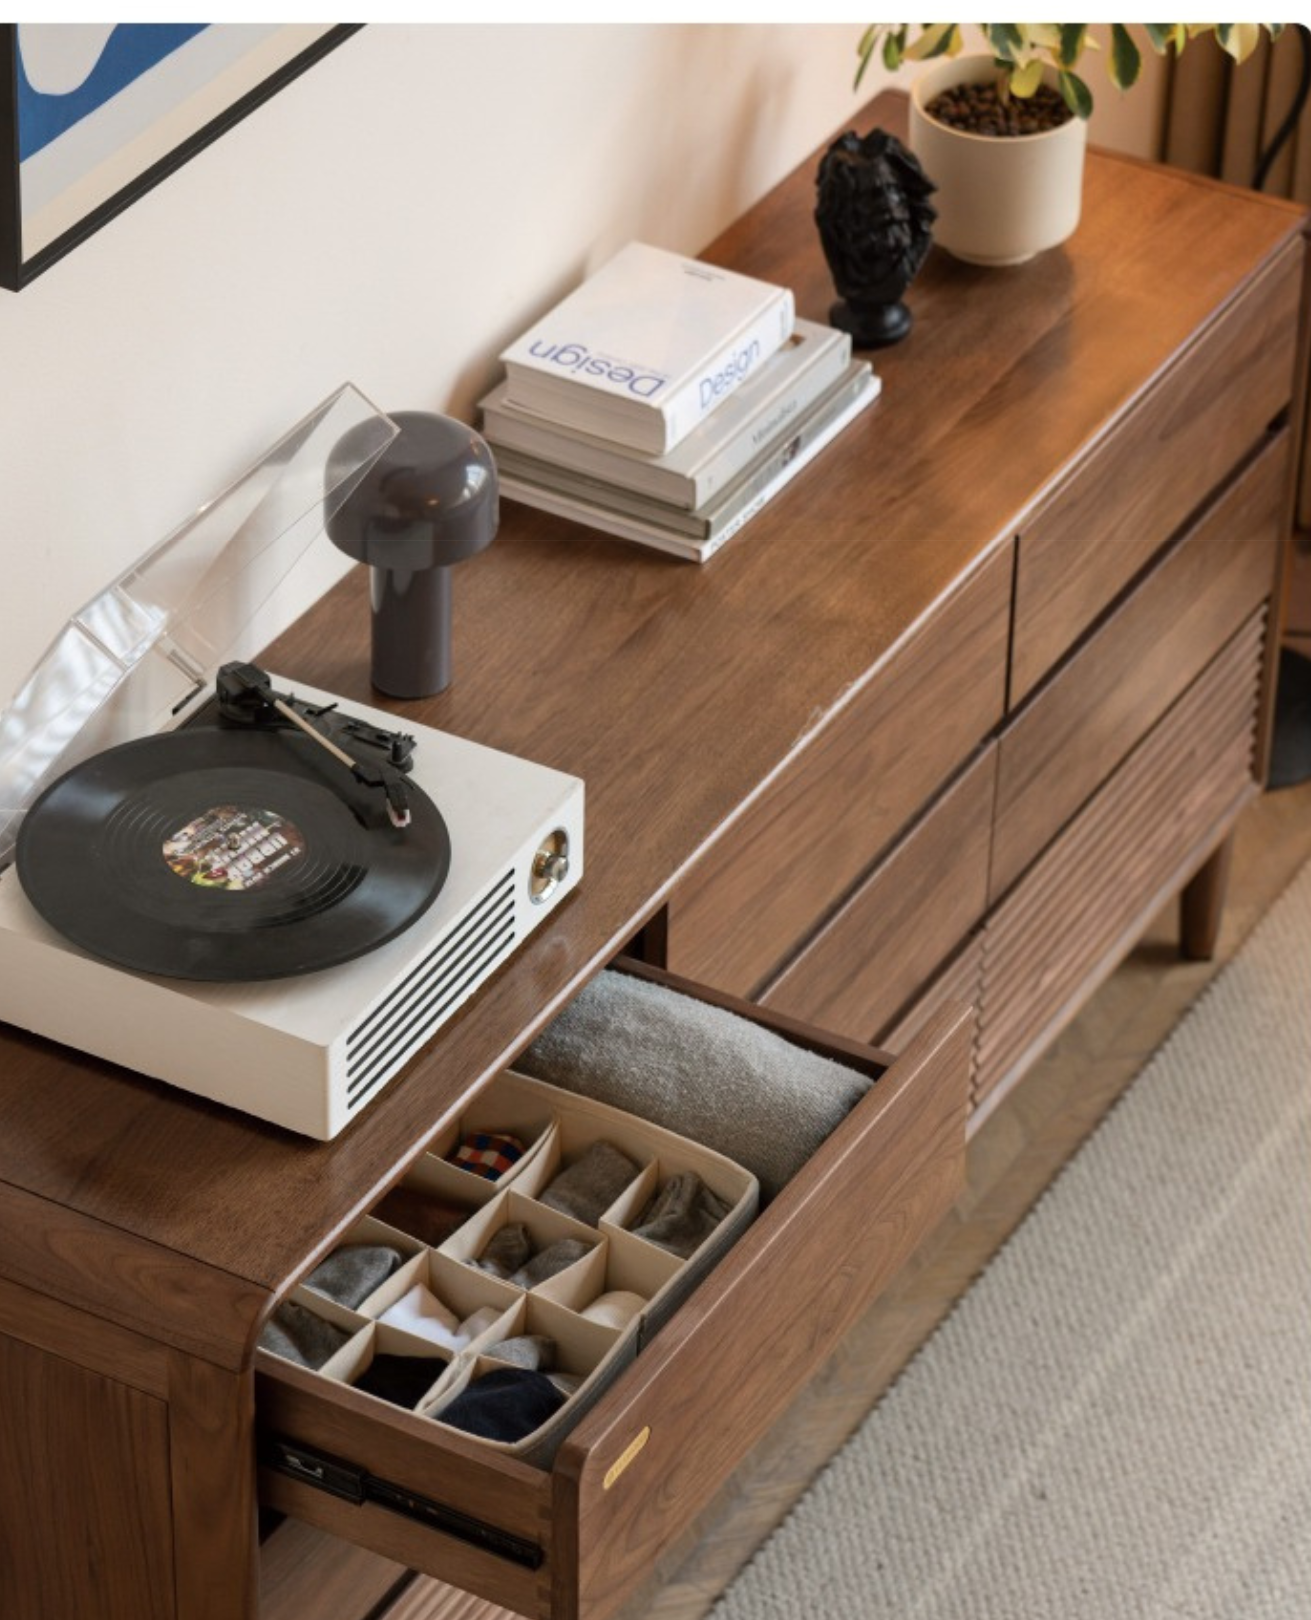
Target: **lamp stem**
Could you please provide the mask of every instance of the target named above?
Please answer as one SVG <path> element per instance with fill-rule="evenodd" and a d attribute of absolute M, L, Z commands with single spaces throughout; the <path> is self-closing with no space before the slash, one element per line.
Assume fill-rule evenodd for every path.
<path fill-rule="evenodd" d="M 403 570 L 371 568 L 372 640 L 371 679 L 377 689 L 396 698 L 411 698 L 434 695 L 451 685 L 451 647 L 452 597 L 449 566 Z"/>

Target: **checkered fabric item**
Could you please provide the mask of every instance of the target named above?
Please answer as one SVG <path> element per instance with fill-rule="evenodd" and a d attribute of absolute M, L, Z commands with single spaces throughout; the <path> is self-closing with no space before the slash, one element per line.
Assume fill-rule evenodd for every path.
<path fill-rule="evenodd" d="M 498 1133 L 474 1132 L 465 1137 L 447 1157 L 448 1162 L 490 1180 L 496 1180 L 509 1169 L 524 1154 L 524 1145 L 512 1136 Z"/>

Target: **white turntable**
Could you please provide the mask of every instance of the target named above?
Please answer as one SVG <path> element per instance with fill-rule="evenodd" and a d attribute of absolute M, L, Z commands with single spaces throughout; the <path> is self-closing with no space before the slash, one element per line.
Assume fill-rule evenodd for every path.
<path fill-rule="evenodd" d="M 177 729 L 203 708 L 219 667 L 247 657 L 279 629 L 277 586 L 395 432 L 391 423 L 349 386 L 314 412 L 241 479 L 75 616 L 0 721 L 0 1019 L 320 1140 L 336 1136 L 577 885 L 583 866 L 583 783 L 571 776 L 423 726 L 408 727 L 416 744 L 405 780 L 435 804 L 449 840 L 449 867 L 424 892 L 412 921 L 405 910 L 347 960 L 313 970 L 183 978 L 193 917 L 216 917 L 232 951 L 254 937 L 264 953 L 279 927 L 290 940 L 298 924 L 258 908 L 237 880 L 197 888 L 133 809 L 127 846 L 110 838 L 119 802 L 85 797 L 74 824 L 36 846 L 56 887 L 97 911 L 94 951 L 52 926 L 39 883 L 29 899 L 14 855 L 27 812 L 41 799 L 33 825 L 60 799 L 56 782 L 89 779 L 98 793 L 101 763 L 137 759 L 141 739 L 164 738 L 165 758 L 184 761 L 158 794 L 154 770 L 132 788 L 137 800 L 165 799 L 158 825 L 190 832 L 236 795 L 191 766 L 208 732 Z M 339 805 L 356 838 L 342 900 L 319 885 L 309 926 L 320 935 L 370 925 L 377 902 L 356 870 L 369 867 L 373 837 L 401 844 L 406 832 L 360 833 Z M 166 971 L 141 971 L 117 944 L 157 928 Z M 324 482 L 330 454 L 349 429 L 360 460 Z M 278 676 L 272 679 L 312 715 L 334 699 Z M 398 721 L 383 711 L 346 703 L 349 718 L 390 734 Z"/>

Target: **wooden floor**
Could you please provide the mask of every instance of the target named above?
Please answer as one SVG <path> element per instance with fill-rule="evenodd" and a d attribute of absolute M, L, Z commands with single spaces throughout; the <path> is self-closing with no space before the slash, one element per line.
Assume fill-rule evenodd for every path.
<path fill-rule="evenodd" d="M 1146 1061 L 1211 976 L 1232 956 L 1251 928 L 1311 853 L 1311 789 L 1310 784 L 1264 796 L 1240 823 L 1230 893 L 1215 963 L 1181 963 L 1175 950 L 1175 908 L 1156 919 L 1137 948 L 1026 1079 L 984 1125 L 970 1146 L 967 1189 L 949 1217 L 853 1333 L 825 1371 L 702 1518 L 694 1538 L 668 1560 L 652 1590 L 625 1611 L 624 1620 L 698 1620 L 789 1508 L 842 1438 L 852 1431 L 1024 1215 L 1052 1177 Z M 340 1580 L 373 1596 L 354 1608 L 342 1585 L 319 1607 L 281 1573 L 303 1556 L 314 1533 L 289 1524 L 272 1539 L 266 1557 L 264 1620 L 416 1620 L 508 1620 L 507 1612 L 420 1577 L 410 1579 L 371 1555 L 356 1553 Z"/>

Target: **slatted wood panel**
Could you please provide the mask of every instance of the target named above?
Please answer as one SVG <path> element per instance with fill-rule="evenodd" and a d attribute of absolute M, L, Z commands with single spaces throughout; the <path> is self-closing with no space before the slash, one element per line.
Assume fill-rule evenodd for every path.
<path fill-rule="evenodd" d="M 983 914 L 987 899 L 992 815 L 997 749 L 991 744 L 963 773 L 766 992 L 761 1003 L 857 1039 L 866 1039 L 885 1026 L 928 981 Z"/>
<path fill-rule="evenodd" d="M 1015 644 L 1011 677 L 1011 703 L 1025 696 L 1189 515 L 1208 474 L 1218 476 L 1234 465 L 1291 398 L 1301 282 L 1300 256 L 1290 252 L 1273 265 L 1227 317 L 1202 331 L 1176 368 L 1143 398 L 1123 428 L 1088 459 L 1021 534 L 1018 549 Z"/>
<path fill-rule="evenodd" d="M 1093 984 L 1099 982 L 1171 885 L 1183 882 L 1212 828 L 1218 840 L 1233 813 L 1255 789 L 1252 773 L 1265 611 L 1252 619 L 989 919 L 983 931 L 983 968 L 975 1110 L 992 1105 L 1030 1059 L 1064 1024 Z"/>

